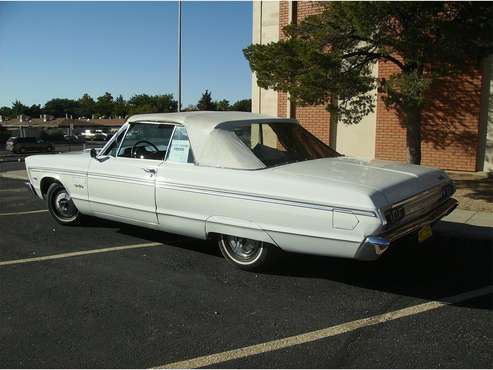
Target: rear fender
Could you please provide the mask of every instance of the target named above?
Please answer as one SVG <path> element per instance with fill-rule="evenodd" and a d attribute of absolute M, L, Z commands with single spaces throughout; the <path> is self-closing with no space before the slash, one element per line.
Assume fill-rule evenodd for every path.
<path fill-rule="evenodd" d="M 230 235 L 261 241 L 272 244 L 277 245 L 271 237 L 260 227 L 252 222 L 244 220 L 231 218 L 220 216 L 212 216 L 207 218 L 205 227 L 206 229 L 206 235 L 209 236 L 212 234 L 221 234 Z"/>

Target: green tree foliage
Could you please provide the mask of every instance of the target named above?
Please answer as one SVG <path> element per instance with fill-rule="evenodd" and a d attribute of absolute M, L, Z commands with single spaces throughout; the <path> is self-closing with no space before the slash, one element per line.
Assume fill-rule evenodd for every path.
<path fill-rule="evenodd" d="M 134 95 L 128 102 L 129 114 L 158 113 L 177 112 L 177 101 L 173 99 L 173 94 L 158 95 L 154 95 L 140 94 L 138 95 Z"/>
<path fill-rule="evenodd" d="M 394 108 L 402 115 L 407 131 L 408 158 L 411 163 L 419 164 L 421 160 L 421 118 L 425 100 L 433 81 L 445 76 L 466 72 L 472 68 L 477 68 L 480 60 L 493 51 L 493 4 L 488 2 L 323 2 L 323 12 L 306 18 L 301 22 L 284 27 L 287 39 L 265 45 L 252 45 L 243 50 L 252 70 L 256 73 L 259 86 L 289 93 L 292 100 L 301 105 L 326 104 L 328 110 L 337 114 L 344 123 L 357 123 L 375 107 L 370 91 L 377 87 L 382 92 L 386 106 Z M 371 76 L 371 66 L 379 60 L 396 65 L 398 72 L 386 79 Z"/>
<path fill-rule="evenodd" d="M 199 101 L 198 100 L 197 109 L 200 111 L 212 111 L 216 110 L 216 108 L 214 102 L 213 102 L 211 93 L 207 90 L 205 90 L 205 91 Z"/>
<path fill-rule="evenodd" d="M 251 112 L 252 110 L 252 108 L 251 99 L 244 99 L 236 102 L 232 105 L 230 106 L 230 110 L 232 111 L 236 111 Z"/>
<path fill-rule="evenodd" d="M 219 101 L 215 101 L 213 104 L 214 106 L 214 110 L 221 111 L 226 111 L 230 110 L 231 107 L 229 101 L 225 99 Z"/>
<path fill-rule="evenodd" d="M 3 120 L 6 120 L 10 118 L 14 115 L 11 108 L 6 106 L 4 106 L 0 108 L 0 115 L 2 116 Z"/>
<path fill-rule="evenodd" d="M 18 100 L 17 100 L 12 103 L 12 107 L 11 109 L 12 115 L 16 116 L 26 114 L 29 108 L 23 104 Z"/>
<path fill-rule="evenodd" d="M 45 104 L 43 109 L 44 113 L 58 117 L 64 117 L 67 115 L 77 116 L 79 109 L 79 102 L 75 100 L 69 99 L 56 98 L 52 99 Z"/>
<path fill-rule="evenodd" d="M 41 105 L 39 105 L 33 104 L 35 105 L 31 105 L 25 112 L 25 114 L 33 118 L 38 118 L 42 113 Z"/>
<path fill-rule="evenodd" d="M 119 95 L 115 101 L 113 107 L 113 116 L 118 117 L 124 117 L 127 115 L 129 110 L 127 104 L 122 95 Z"/>
<path fill-rule="evenodd" d="M 72 116 L 74 118 L 83 117 L 90 118 L 94 115 L 107 118 L 124 117 L 135 114 L 177 112 L 177 103 L 172 94 L 154 95 L 140 94 L 132 96 L 127 102 L 120 94 L 115 100 L 110 93 L 106 93 L 95 100 L 89 95 L 85 94 L 77 100 L 56 98 L 47 102 L 43 108 L 39 105 L 26 106 L 19 101 L 15 101 L 11 107 L 0 107 L 0 114 L 5 119 L 17 116 L 21 114 L 28 115 L 33 118 L 37 118 L 44 113 L 58 117 Z M 209 110 L 239 110 L 250 111 L 250 100 L 241 100 L 231 105 L 228 100 L 224 99 L 216 102 L 212 101 L 210 92 L 206 91 L 210 101 Z M 190 105 L 185 109 L 189 111 L 198 110 L 196 106 Z"/>
<path fill-rule="evenodd" d="M 114 103 L 112 94 L 108 92 L 107 92 L 103 95 L 98 97 L 96 101 L 95 108 L 95 114 L 99 117 L 109 118 L 112 115 Z"/>
<path fill-rule="evenodd" d="M 95 114 L 95 106 L 96 104 L 94 100 L 91 96 L 86 93 L 78 100 L 79 108 L 78 115 L 79 117 L 92 118 L 92 115 Z"/>

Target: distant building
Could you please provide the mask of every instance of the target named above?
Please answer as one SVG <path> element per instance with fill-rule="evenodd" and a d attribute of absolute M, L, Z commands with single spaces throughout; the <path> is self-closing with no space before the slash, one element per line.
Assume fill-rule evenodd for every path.
<path fill-rule="evenodd" d="M 422 164 L 451 170 L 472 171 L 493 171 L 493 85 L 492 81 L 493 65 L 493 57 L 489 57 L 484 63 L 481 71 L 474 74 L 450 79 L 434 87 L 429 107 L 424 113 L 423 127 Z M 333 119 L 323 106 L 297 107 L 290 103 L 288 95 L 258 87 L 253 73 L 252 78 L 252 111 L 277 116 L 295 118 L 316 136 L 343 154 L 371 158 L 406 161 L 406 132 L 395 111 L 386 109 L 377 91 L 373 91 L 376 101 L 375 112 L 365 117 L 362 122 L 356 125 L 346 125 Z M 283 37 L 282 28 L 289 23 L 301 21 L 306 16 L 320 12 L 320 6 L 317 2 L 307 1 L 254 1 L 253 6 L 253 43 L 265 44 L 277 41 Z M 394 71 L 394 65 L 382 62 L 374 64 L 373 75 L 381 77 L 390 76 Z"/>

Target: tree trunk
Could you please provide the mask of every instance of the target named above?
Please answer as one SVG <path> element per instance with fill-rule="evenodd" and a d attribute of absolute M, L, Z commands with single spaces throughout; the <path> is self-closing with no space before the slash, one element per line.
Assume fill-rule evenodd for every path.
<path fill-rule="evenodd" d="M 407 158 L 408 163 L 417 164 L 417 165 L 421 164 L 421 110 L 419 106 L 414 105 L 405 109 L 406 122 L 406 126 Z"/>

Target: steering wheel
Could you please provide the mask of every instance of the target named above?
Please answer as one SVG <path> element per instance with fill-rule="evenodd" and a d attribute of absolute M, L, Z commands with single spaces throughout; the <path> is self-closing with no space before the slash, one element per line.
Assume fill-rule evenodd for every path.
<path fill-rule="evenodd" d="M 131 157 L 135 159 L 136 149 L 139 144 L 144 143 L 148 144 L 153 147 L 153 149 L 157 152 L 159 152 L 159 150 L 156 145 L 146 140 L 139 140 L 141 141 L 137 141 L 132 147 L 131 152 Z"/>

